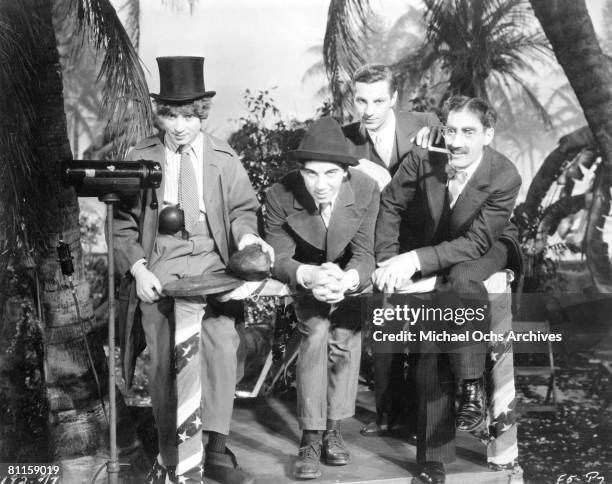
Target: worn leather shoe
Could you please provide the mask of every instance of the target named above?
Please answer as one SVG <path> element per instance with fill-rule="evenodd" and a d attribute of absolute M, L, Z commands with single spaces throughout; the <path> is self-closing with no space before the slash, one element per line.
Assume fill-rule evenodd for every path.
<path fill-rule="evenodd" d="M 423 464 L 420 474 L 412 480 L 412 484 L 445 484 L 445 472 L 443 463 L 439 462 L 429 461 Z"/>
<path fill-rule="evenodd" d="M 386 435 L 388 428 L 388 424 L 379 424 L 375 421 L 367 424 L 360 430 L 360 434 L 364 436 L 379 436 Z"/>
<path fill-rule="evenodd" d="M 385 413 L 378 415 L 376 421 L 368 423 L 360 430 L 360 434 L 364 436 L 384 436 L 401 429 L 404 425 L 400 420 L 400 416 L 398 412 L 393 412 L 389 414 Z"/>
<path fill-rule="evenodd" d="M 456 429 L 462 431 L 471 431 L 475 429 L 484 422 L 485 414 L 485 396 L 482 378 L 475 380 L 464 380 L 462 384 L 462 395 L 456 419 Z"/>
<path fill-rule="evenodd" d="M 321 477 L 320 465 L 321 451 L 321 442 L 314 442 L 299 448 L 297 459 L 294 466 L 294 477 L 297 479 L 315 479 Z"/>
<path fill-rule="evenodd" d="M 331 465 L 347 465 L 350 459 L 350 453 L 346 447 L 341 434 L 339 430 L 326 430 L 323 434 L 323 457 L 326 464 Z"/>
<path fill-rule="evenodd" d="M 234 484 L 253 484 L 255 480 L 254 476 L 243 470 L 239 467 L 235 456 L 226 446 L 225 453 L 223 453 L 206 450 L 206 454 L 203 474 L 205 483 Z"/>

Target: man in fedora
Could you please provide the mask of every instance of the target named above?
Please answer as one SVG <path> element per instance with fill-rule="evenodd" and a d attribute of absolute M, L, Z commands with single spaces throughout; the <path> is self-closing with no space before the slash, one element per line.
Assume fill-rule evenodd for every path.
<path fill-rule="evenodd" d="M 274 249 L 277 258 L 272 270 L 274 277 L 297 289 L 294 303 L 301 338 L 297 366 L 298 422 L 303 433 L 295 468 L 295 478 L 308 479 L 320 477 L 319 461 L 322 455 L 328 465 L 346 465 L 350 456 L 340 433 L 340 420 L 354 415 L 361 350 L 361 304 L 358 298 L 345 298 L 349 294 L 355 294 L 369 285 L 369 279 L 374 268 L 374 226 L 379 204 L 379 188 L 372 178 L 349 167 L 357 165 L 357 159 L 349 154 L 350 149 L 339 125 L 332 118 L 322 118 L 311 126 L 297 150 L 290 152 L 287 158 L 299 162 L 300 168 L 289 173 L 268 190 L 265 208 L 265 237 Z"/>
<path fill-rule="evenodd" d="M 122 313 L 124 317 L 122 345 L 123 368 L 128 384 L 132 381 L 135 358 L 146 343 L 150 357 L 147 372 L 154 416 L 159 436 L 159 455 L 150 476 L 153 482 L 164 482 L 165 478 L 176 480 L 201 475 L 202 432 L 208 435 L 203 477 L 213 481 L 227 483 L 252 482 L 252 477 L 237 467 L 236 459 L 226 446 L 232 412 L 237 373 L 237 351 L 239 339 L 235 326 L 243 317 L 243 306 L 237 301 L 222 302 L 208 298 L 198 338 L 180 351 L 175 342 L 174 300 L 162 295 L 162 287 L 168 282 L 186 277 L 225 271 L 231 253 L 250 244 L 258 244 L 273 257 L 272 249 L 257 235 L 256 213 L 258 202 L 246 173 L 236 155 L 227 143 L 201 131 L 201 121 L 207 118 L 214 91 L 207 91 L 203 84 L 203 57 L 161 57 L 157 59 L 160 75 L 160 93 L 152 94 L 160 133 L 138 143 L 128 156 L 131 160 L 145 159 L 159 162 L 163 170 L 162 184 L 158 190 L 148 189 L 135 198 L 123 200 L 115 206 L 115 258 L 124 291 Z M 183 376 L 178 358 L 198 347 L 200 368 L 194 368 L 190 375 L 200 376 L 201 400 L 185 402 L 180 390 Z M 193 414 L 181 415 L 193 403 Z M 193 442 L 192 435 L 198 435 L 198 442 Z"/>

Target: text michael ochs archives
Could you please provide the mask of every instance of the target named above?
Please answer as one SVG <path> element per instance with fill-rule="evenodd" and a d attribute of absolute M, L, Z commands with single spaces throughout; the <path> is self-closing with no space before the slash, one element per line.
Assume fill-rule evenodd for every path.
<path fill-rule="evenodd" d="M 452 329 L 462 329 L 466 323 L 482 323 L 486 317 L 487 304 L 477 307 L 448 307 L 444 308 L 421 305 L 416 307 L 405 304 L 391 307 L 373 309 L 371 319 L 373 326 L 372 337 L 374 342 L 422 342 L 445 343 L 461 343 L 485 341 L 494 343 L 501 342 L 562 342 L 563 333 L 541 332 L 536 330 L 523 332 L 516 332 L 511 330 L 506 333 L 501 333 L 490 331 L 486 328 L 478 329 L 476 325 L 467 331 L 457 331 Z M 419 329 L 412 327 L 419 324 Z M 430 327 L 426 327 L 427 322 Z"/>

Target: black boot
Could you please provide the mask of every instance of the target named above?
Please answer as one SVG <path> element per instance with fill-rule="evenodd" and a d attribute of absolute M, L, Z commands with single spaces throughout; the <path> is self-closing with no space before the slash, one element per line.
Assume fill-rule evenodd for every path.
<path fill-rule="evenodd" d="M 326 464 L 331 465 L 347 465 L 350 459 L 350 453 L 345 444 L 339 429 L 333 430 L 326 430 L 323 435 L 323 457 Z"/>
<path fill-rule="evenodd" d="M 297 479 L 315 479 L 321 477 L 320 465 L 321 451 L 321 441 L 314 441 L 316 442 L 311 442 L 304 445 L 299 448 L 298 457 L 294 465 L 294 477 Z"/>
<path fill-rule="evenodd" d="M 422 464 L 420 474 L 412 480 L 412 484 L 445 484 L 445 472 L 443 463 L 439 462 L 429 461 Z"/>
<path fill-rule="evenodd" d="M 235 456 L 227 447 L 224 453 L 216 452 L 207 449 L 206 454 L 204 468 L 204 482 L 227 484 L 252 484 L 255 480 L 254 476 L 241 469 L 238 465 Z"/>
<path fill-rule="evenodd" d="M 471 431 L 475 429 L 483 423 L 485 417 L 486 403 L 483 380 L 482 378 L 474 379 L 464 380 L 462 384 L 462 395 L 456 419 L 456 429 L 462 431 Z"/>

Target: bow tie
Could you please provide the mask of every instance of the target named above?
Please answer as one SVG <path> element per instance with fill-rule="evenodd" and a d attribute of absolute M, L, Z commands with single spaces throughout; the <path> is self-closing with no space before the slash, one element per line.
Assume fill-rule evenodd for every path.
<path fill-rule="evenodd" d="M 449 164 L 445 166 L 446 175 L 447 173 L 448 180 L 454 180 L 462 185 L 467 179 L 468 175 L 465 170 L 460 170 L 456 168 Z"/>

